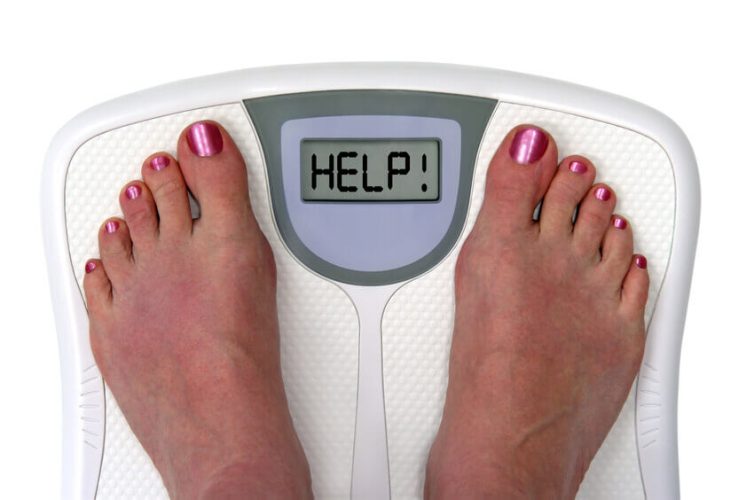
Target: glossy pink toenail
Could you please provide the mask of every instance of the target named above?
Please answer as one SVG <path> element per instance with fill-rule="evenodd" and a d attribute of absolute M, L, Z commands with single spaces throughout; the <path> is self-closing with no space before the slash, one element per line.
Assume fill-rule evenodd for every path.
<path fill-rule="evenodd" d="M 607 201 L 611 198 L 611 194 L 610 190 L 604 187 L 599 187 L 601 188 L 596 189 L 594 194 L 596 198 L 602 201 Z"/>
<path fill-rule="evenodd" d="M 547 135 L 543 130 L 536 127 L 528 127 L 519 130 L 514 137 L 509 152 L 512 158 L 518 163 L 523 165 L 535 163 L 542 158 L 547 148 L 549 140 Z"/>
<path fill-rule="evenodd" d="M 138 185 L 132 185 L 127 188 L 125 192 L 127 199 L 132 200 L 136 199 L 137 198 L 141 195 L 142 190 L 140 186 Z"/>
<path fill-rule="evenodd" d="M 618 229 L 622 230 L 626 229 L 627 225 L 627 221 L 619 216 L 615 216 L 613 219 L 613 226 Z"/>
<path fill-rule="evenodd" d="M 115 233 L 118 229 L 120 224 L 116 221 L 108 221 L 105 225 L 105 229 L 106 233 L 111 234 Z"/>
<path fill-rule="evenodd" d="M 636 266 L 641 269 L 646 269 L 647 267 L 647 258 L 642 255 L 636 255 L 634 261 Z"/>
<path fill-rule="evenodd" d="M 151 159 L 150 164 L 151 168 L 157 171 L 162 170 L 168 166 L 170 162 L 169 158 L 165 156 L 157 156 Z"/>
<path fill-rule="evenodd" d="M 95 262 L 93 261 L 88 261 L 85 266 L 85 270 L 87 274 L 90 273 L 95 270 L 97 266 Z"/>
<path fill-rule="evenodd" d="M 588 168 L 585 164 L 579 161 L 575 160 L 570 163 L 569 168 L 570 171 L 578 174 L 582 174 L 586 172 L 587 172 Z"/>
<path fill-rule="evenodd" d="M 208 122 L 200 122 L 192 125 L 187 132 L 188 143 L 191 150 L 195 155 L 202 157 L 207 157 L 215 155 L 221 152 L 223 148 L 223 140 L 219 128 L 213 124 Z"/>

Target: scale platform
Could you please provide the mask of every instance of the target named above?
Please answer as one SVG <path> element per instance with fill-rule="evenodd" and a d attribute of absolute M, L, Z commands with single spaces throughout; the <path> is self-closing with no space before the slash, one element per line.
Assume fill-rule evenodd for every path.
<path fill-rule="evenodd" d="M 442 415 L 454 314 L 454 268 L 461 245 L 473 226 L 482 202 L 487 165 L 506 132 L 519 123 L 535 123 L 552 133 L 562 154 L 588 155 L 598 167 L 598 181 L 610 183 L 618 195 L 618 211 L 632 220 L 637 251 L 648 256 L 651 287 L 646 319 L 649 326 L 644 363 L 623 409 L 587 473 L 577 499 L 675 499 L 679 497 L 676 419 L 679 356 L 699 220 L 699 184 L 693 151 L 681 130 L 667 117 L 640 104 L 588 88 L 525 75 L 471 67 L 405 63 L 350 63 L 276 67 L 241 71 L 166 85 L 102 104 L 76 117 L 56 135 L 46 159 L 43 192 L 45 242 L 60 346 L 63 389 L 63 497 L 67 499 L 167 498 L 160 476 L 129 427 L 97 369 L 89 347 L 87 315 L 82 289 L 85 260 L 98 254 L 97 233 L 101 220 L 119 214 L 118 192 L 125 183 L 139 177 L 143 158 L 158 150 L 173 152 L 180 131 L 195 120 L 212 119 L 224 124 L 245 157 L 255 215 L 273 250 L 278 270 L 278 304 L 284 381 L 294 423 L 310 464 L 315 497 L 326 499 L 421 499 L 426 458 Z"/>

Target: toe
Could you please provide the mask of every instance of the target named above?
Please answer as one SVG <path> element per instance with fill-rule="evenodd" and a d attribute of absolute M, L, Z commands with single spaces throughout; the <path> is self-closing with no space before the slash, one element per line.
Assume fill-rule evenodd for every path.
<path fill-rule="evenodd" d="M 647 259 L 642 255 L 636 254 L 633 257 L 628 271 L 623 282 L 623 286 L 621 296 L 621 306 L 630 314 L 639 317 L 643 316 L 648 297 L 649 285 L 649 278 L 647 270 Z"/>
<path fill-rule="evenodd" d="M 174 158 L 166 153 L 156 153 L 146 159 L 142 167 L 142 176 L 151 193 L 159 219 L 158 231 L 161 238 L 185 235 L 190 234 L 192 223 L 187 187 L 182 172 Z"/>
<path fill-rule="evenodd" d="M 579 205 L 579 210 L 573 233 L 573 243 L 578 253 L 589 259 L 599 260 L 600 247 L 610 223 L 611 215 L 616 203 L 616 196 L 609 186 L 602 184 L 597 184 L 590 189 Z"/>
<path fill-rule="evenodd" d="M 631 258 L 633 250 L 633 239 L 632 230 L 626 218 L 619 215 L 613 215 L 610 222 L 610 226 L 605 233 L 604 239 L 602 245 L 602 260 L 600 266 L 609 279 L 616 284 L 616 289 L 620 289 L 623 278 L 628 270 L 631 263 Z"/>
<path fill-rule="evenodd" d="M 247 182 L 247 173 L 244 161 L 233 140 L 224 128 L 215 122 L 204 121 L 192 124 L 181 134 L 178 145 L 178 157 L 186 182 L 201 208 L 201 218 L 195 222 L 196 229 L 211 228 L 213 232 L 224 235 L 231 235 L 256 224 L 252 215 Z"/>
<path fill-rule="evenodd" d="M 84 289 L 88 310 L 93 311 L 100 310 L 108 305 L 111 299 L 111 284 L 100 259 L 89 259 L 85 266 Z"/>
<path fill-rule="evenodd" d="M 534 224 L 532 216 L 535 208 L 544 195 L 556 169 L 557 159 L 557 145 L 549 134 L 540 128 L 530 125 L 520 125 L 510 131 L 499 147 L 491 161 L 487 174 L 484 204 L 479 216 L 481 225 L 487 220 L 495 225 L 513 228 L 532 228 Z"/>
<path fill-rule="evenodd" d="M 589 160 L 580 156 L 569 156 L 562 160 L 544 198 L 540 219 L 540 229 L 543 234 L 559 236 L 573 233 L 573 215 L 578 205 L 591 187 L 595 177 L 595 168 Z"/>
<path fill-rule="evenodd" d="M 129 231 L 133 244 L 132 252 L 136 259 L 139 250 L 150 248 L 157 236 L 158 226 L 157 211 L 151 191 L 143 182 L 135 181 L 126 185 L 121 192 L 119 200 Z"/>
<path fill-rule="evenodd" d="M 129 271 L 132 262 L 132 244 L 129 233 L 128 227 L 123 219 L 111 218 L 106 221 L 99 230 L 99 248 L 102 264 L 113 286 L 116 290 Z"/>

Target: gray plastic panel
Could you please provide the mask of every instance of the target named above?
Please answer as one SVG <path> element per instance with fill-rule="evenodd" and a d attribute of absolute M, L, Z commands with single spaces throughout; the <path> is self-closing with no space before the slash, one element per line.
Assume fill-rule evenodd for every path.
<path fill-rule="evenodd" d="M 381 285 L 403 281 L 428 270 L 444 258 L 460 234 L 465 217 L 477 151 L 484 129 L 496 103 L 491 99 L 449 94 L 394 90 L 347 90 L 283 95 L 244 100 L 258 134 L 265 155 L 274 214 L 278 229 L 288 248 L 307 267 L 324 276 L 345 283 L 365 285 Z M 443 123 L 456 122 L 460 130 L 459 175 L 452 216 L 449 222 L 437 219 L 438 207 L 433 214 L 431 206 L 419 204 L 383 206 L 368 228 L 382 227 L 380 247 L 393 259 L 365 268 L 365 259 L 358 262 L 341 261 L 338 257 L 346 258 L 342 251 L 324 252 L 324 246 L 333 248 L 344 243 L 341 239 L 325 241 L 318 237 L 302 235 L 313 219 L 295 221 L 307 211 L 314 214 L 313 206 L 295 208 L 301 191 L 289 195 L 285 171 L 294 167 L 298 183 L 299 166 L 295 159 L 300 154 L 297 141 L 310 137 L 350 137 L 423 137 L 438 136 L 434 128 L 431 133 L 424 132 L 425 123 Z M 408 226 L 386 224 L 386 216 L 402 219 L 413 218 L 410 228 L 426 231 L 432 228 L 445 227 L 441 236 L 431 235 L 421 238 L 425 242 L 438 240 L 432 249 L 425 246 L 396 255 L 392 247 L 406 240 Z M 328 210 L 321 204 L 314 217 L 319 228 L 347 218 L 348 210 L 359 213 L 362 218 L 375 211 L 374 205 L 359 207 L 352 203 L 346 210 L 342 204 Z M 296 127 L 298 123 L 311 124 L 306 133 L 284 134 L 286 127 Z M 321 129 L 312 122 L 300 122 L 305 119 L 321 119 L 329 123 Z M 439 134 L 443 141 L 453 139 L 446 129 Z M 449 149 L 443 145 L 442 155 L 451 155 L 455 149 Z M 286 153 L 295 155 L 287 168 Z M 350 227 L 357 230 L 361 226 L 352 219 Z M 445 165 L 453 166 L 452 157 L 446 159 Z M 373 245 L 366 250 L 375 258 Z M 376 239 L 367 237 L 372 245 Z M 443 191 L 440 202 L 447 194 Z M 409 256 L 415 260 L 405 262 Z"/>

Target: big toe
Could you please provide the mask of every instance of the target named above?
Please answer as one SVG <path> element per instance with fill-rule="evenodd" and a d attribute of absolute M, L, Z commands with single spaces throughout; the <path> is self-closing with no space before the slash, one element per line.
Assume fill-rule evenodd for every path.
<path fill-rule="evenodd" d="M 177 150 L 180 167 L 187 185 L 201 207 L 201 217 L 196 223 L 196 228 L 200 230 L 207 228 L 222 235 L 236 234 L 241 230 L 256 226 L 251 209 L 248 188 L 246 167 L 241 154 L 227 131 L 217 123 L 209 121 L 201 121 L 193 124 L 183 131 L 179 139 Z"/>
<path fill-rule="evenodd" d="M 530 227 L 534 225 L 532 216 L 537 205 L 542 199 L 553 177 L 557 162 L 557 146 L 551 136 L 541 128 L 531 125 L 520 125 L 510 131 L 499 147 L 491 161 L 487 175 L 484 204 L 479 216 L 482 224 L 486 221 L 494 221 L 495 225 L 514 229 Z"/>

